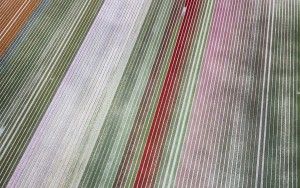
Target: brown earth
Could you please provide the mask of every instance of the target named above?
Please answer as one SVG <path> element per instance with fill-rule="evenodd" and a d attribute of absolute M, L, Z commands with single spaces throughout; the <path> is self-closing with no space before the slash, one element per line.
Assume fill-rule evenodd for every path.
<path fill-rule="evenodd" d="M 0 56 L 4 55 L 4 54 L 6 50 L 10 45 L 13 41 L 21 29 L 24 24 L 26 23 L 33 12 L 38 6 L 40 4 L 41 0 L 1 0 L 0 11 L 1 12 L 0 19 Z"/>

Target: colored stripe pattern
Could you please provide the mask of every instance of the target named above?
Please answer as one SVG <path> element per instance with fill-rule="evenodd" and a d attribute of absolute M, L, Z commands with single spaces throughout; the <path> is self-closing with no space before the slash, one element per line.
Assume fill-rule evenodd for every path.
<path fill-rule="evenodd" d="M 299 145 L 300 67 L 300 2 L 296 0 L 133 0 L 30 0 L 16 1 L 2 0 L 0 8 L 0 187 L 213 187 L 299 187 L 300 167 Z"/>

